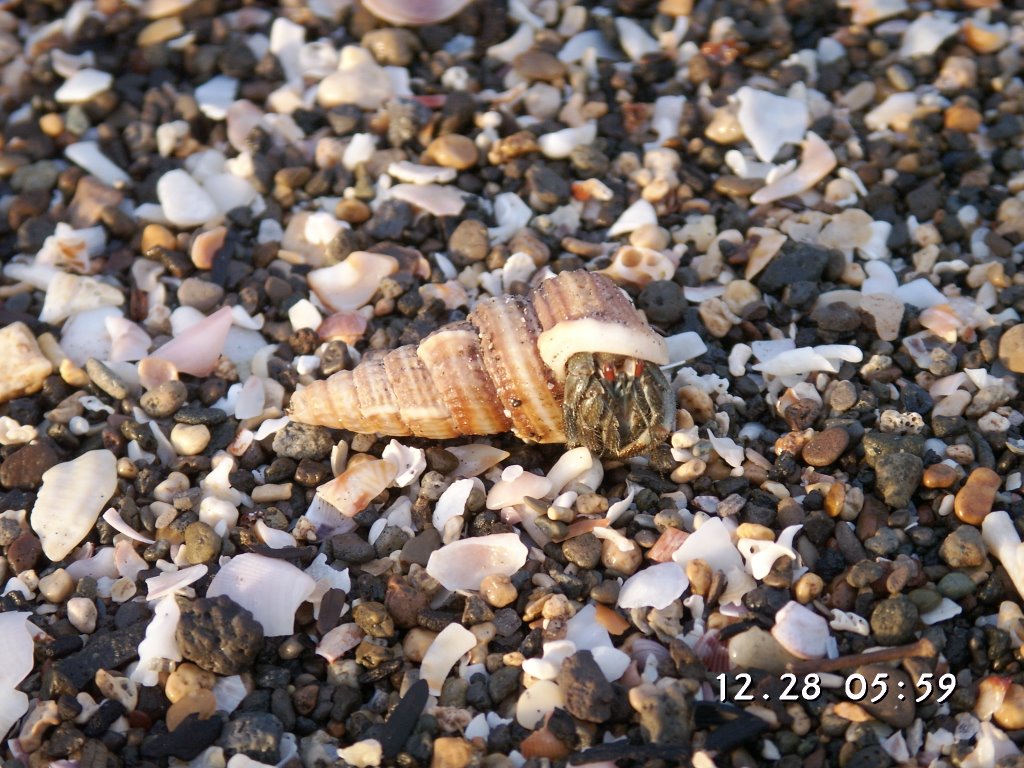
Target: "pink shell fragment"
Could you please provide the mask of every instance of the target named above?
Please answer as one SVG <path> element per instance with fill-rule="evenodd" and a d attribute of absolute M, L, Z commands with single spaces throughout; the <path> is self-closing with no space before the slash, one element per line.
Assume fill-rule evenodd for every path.
<path fill-rule="evenodd" d="M 213 371 L 224 348 L 232 322 L 232 312 L 230 307 L 222 307 L 221 309 L 190 327 L 155 351 L 152 356 L 173 363 L 178 371 L 197 376 L 207 376 Z"/>
<path fill-rule="evenodd" d="M 296 610 L 313 592 L 317 583 L 311 577 L 286 561 L 269 558 L 253 553 L 244 553 L 233 558 L 223 566 L 210 583 L 207 597 L 226 595 L 253 614 L 254 618 L 262 625 L 266 635 L 271 637 L 289 635 L 293 632 Z"/>
<path fill-rule="evenodd" d="M 367 507 L 371 501 L 390 485 L 397 475 L 398 469 L 392 461 L 382 459 L 362 462 L 355 464 L 333 480 L 321 485 L 317 490 L 315 500 L 305 516 L 317 526 L 335 528 L 341 527 L 345 519 L 353 517 Z"/>
<path fill-rule="evenodd" d="M 652 607 L 659 610 L 664 609 L 680 597 L 688 585 L 688 579 L 682 567 L 674 562 L 665 562 L 642 569 L 629 578 L 621 588 L 618 600 L 619 607 L 627 609 Z"/>
<path fill-rule="evenodd" d="M 151 601 L 159 599 L 191 584 L 203 577 L 208 571 L 207 565 L 199 564 L 181 570 L 163 573 L 157 576 L 146 579 L 148 591 L 147 599 Z"/>
<path fill-rule="evenodd" d="M 346 623 L 336 627 L 323 636 L 316 648 L 316 654 L 321 656 L 331 663 L 340 658 L 346 653 L 359 645 L 364 636 L 363 631 L 354 623 Z"/>
<path fill-rule="evenodd" d="M 444 546 L 431 554 L 426 567 L 427 573 L 449 590 L 467 589 L 478 590 L 481 582 L 488 575 L 499 575 L 512 576 L 526 563 L 528 550 L 515 533 L 502 533 L 464 539 Z"/>
<path fill-rule="evenodd" d="M 459 216 L 465 207 L 465 202 L 462 197 L 463 193 L 456 189 L 435 184 L 400 184 L 391 188 L 390 193 L 393 198 L 407 202 L 435 216 Z"/>
<path fill-rule="evenodd" d="M 827 143 L 814 133 L 809 131 L 802 145 L 802 155 L 800 165 L 791 173 L 756 191 L 751 197 L 751 202 L 757 205 L 771 202 L 798 194 L 812 188 L 837 166 L 837 158 Z"/>

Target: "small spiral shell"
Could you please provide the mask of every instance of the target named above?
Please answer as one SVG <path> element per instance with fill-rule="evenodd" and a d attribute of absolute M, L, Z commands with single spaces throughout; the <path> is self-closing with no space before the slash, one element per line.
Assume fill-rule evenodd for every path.
<path fill-rule="evenodd" d="M 562 408 L 567 361 L 578 352 L 625 355 L 660 365 L 668 362 L 665 341 L 647 324 L 626 295 L 603 275 L 580 271 L 562 273 L 541 283 L 529 298 L 507 296 L 481 300 L 465 321 L 451 324 L 429 335 L 417 346 L 404 346 L 362 362 L 353 371 L 341 371 L 296 393 L 291 399 L 291 416 L 296 421 L 365 433 L 444 439 L 458 436 L 496 434 L 511 430 L 521 440 L 540 443 L 566 442 Z"/>

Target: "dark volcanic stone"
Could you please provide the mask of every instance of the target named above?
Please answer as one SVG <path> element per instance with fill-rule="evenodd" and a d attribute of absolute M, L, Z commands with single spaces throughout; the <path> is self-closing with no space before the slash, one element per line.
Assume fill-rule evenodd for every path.
<path fill-rule="evenodd" d="M 76 688 L 80 689 L 93 679 L 98 669 L 114 670 L 129 662 L 138 658 L 138 645 L 144 639 L 147 623 L 140 622 L 125 629 L 104 634 L 99 632 L 91 636 L 87 645 L 81 650 L 57 662 L 54 668 Z"/>
<path fill-rule="evenodd" d="M 181 600 L 181 618 L 177 631 L 177 639 L 182 655 L 202 668 L 223 675 L 237 674 L 251 666 L 263 644 L 263 629 L 250 612 L 223 594 L 213 598 L 204 598 L 189 602 Z"/>
<path fill-rule="evenodd" d="M 276 764 L 280 758 L 280 742 L 284 727 L 276 716 L 263 712 L 242 712 L 225 726 L 218 744 L 225 750 L 226 758 L 241 753 L 256 761 L 272 764 Z"/>
<path fill-rule="evenodd" d="M 600 723 L 609 720 L 612 712 L 611 706 L 614 695 L 613 687 L 607 680 L 589 650 L 581 650 L 563 661 L 559 676 L 559 686 L 564 693 L 566 710 L 575 717 L 584 721 Z"/>
<path fill-rule="evenodd" d="M 205 720 L 200 719 L 197 714 L 191 714 L 172 732 L 167 732 L 165 723 L 159 721 L 143 741 L 141 751 L 143 757 L 157 760 L 173 757 L 183 760 L 192 760 L 215 742 L 222 732 L 222 721 L 218 715 Z"/>
<path fill-rule="evenodd" d="M 900 595 L 879 602 L 875 607 L 870 618 L 871 628 L 877 642 L 883 645 L 898 645 L 910 642 L 914 639 L 914 632 L 919 616 L 918 608 L 908 597 Z"/>
<path fill-rule="evenodd" d="M 292 422 L 276 433 L 272 446 L 275 454 L 298 460 L 307 459 L 319 460 L 328 456 L 334 444 L 330 431 L 323 427 L 306 425 Z"/>
<path fill-rule="evenodd" d="M 803 281 L 815 282 L 819 281 L 831 257 L 830 251 L 806 244 L 799 244 L 791 248 L 785 247 L 768 265 L 757 280 L 758 288 L 767 293 L 781 292 L 786 286 Z"/>
<path fill-rule="evenodd" d="M 637 300 L 638 307 L 644 311 L 649 321 L 653 324 L 664 327 L 672 326 L 682 319 L 687 307 L 681 286 L 671 281 L 660 280 L 649 283 L 641 292 Z"/>

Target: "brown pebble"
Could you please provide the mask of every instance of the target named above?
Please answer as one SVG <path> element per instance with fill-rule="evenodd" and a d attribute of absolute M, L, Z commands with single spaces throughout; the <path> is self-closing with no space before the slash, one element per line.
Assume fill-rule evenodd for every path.
<path fill-rule="evenodd" d="M 555 81 L 563 77 L 565 73 L 565 66 L 557 57 L 546 51 L 532 49 L 520 54 L 513 60 L 513 66 L 516 73 L 527 80 L 539 80 L 549 82 Z"/>
<path fill-rule="evenodd" d="M 177 242 L 173 233 L 167 228 L 161 225 L 155 224 L 149 224 L 143 229 L 140 244 L 140 251 L 144 254 L 153 248 L 158 246 L 169 250 L 174 250 L 177 246 Z"/>
<path fill-rule="evenodd" d="M 32 533 L 26 532 L 16 538 L 7 548 L 6 554 L 9 564 L 16 574 L 34 568 L 42 550 L 40 540 Z"/>
<path fill-rule="evenodd" d="M 487 603 L 493 607 L 500 608 L 507 606 L 516 600 L 518 593 L 508 576 L 497 574 L 487 575 L 482 581 L 480 589 L 482 596 Z"/>
<path fill-rule="evenodd" d="M 949 465 L 944 463 L 937 463 L 926 468 L 923 474 L 922 481 L 925 487 L 931 489 L 943 489 L 951 487 L 956 481 L 958 477 L 956 469 Z"/>
<path fill-rule="evenodd" d="M 1000 337 L 998 351 L 999 359 L 1008 369 L 1016 373 L 1024 373 L 1024 323 L 1013 326 Z"/>
<path fill-rule="evenodd" d="M 992 508 L 995 497 L 1001 483 L 999 475 L 991 469 L 980 467 L 971 472 L 965 484 L 956 495 L 954 505 L 954 512 L 961 521 L 973 525 L 980 525 Z"/>
<path fill-rule="evenodd" d="M 335 215 L 341 220 L 351 224 L 360 224 L 368 220 L 372 214 L 368 205 L 360 200 L 352 199 L 342 199 L 337 204 L 335 208 Z"/>
<path fill-rule="evenodd" d="M 433 756 L 430 764 L 431 768 L 467 768 L 479 759 L 472 744 L 464 738 L 458 737 L 439 737 L 434 741 L 433 750 Z"/>
<path fill-rule="evenodd" d="M 220 226 L 196 235 L 193 240 L 190 252 L 191 262 L 199 269 L 211 269 L 217 252 L 224 244 L 227 233 L 227 228 Z"/>
<path fill-rule="evenodd" d="M 980 127 L 982 120 L 982 115 L 975 109 L 963 103 L 955 103 L 944 112 L 944 126 L 946 130 L 957 131 L 967 133 L 973 133 Z"/>
<path fill-rule="evenodd" d="M 474 166 L 478 162 L 479 156 L 478 148 L 470 138 L 457 134 L 445 134 L 433 140 L 428 146 L 424 154 L 424 159 L 431 161 L 440 166 L 460 170 L 466 170 Z"/>
<path fill-rule="evenodd" d="M 535 758 L 546 758 L 550 760 L 563 760 L 569 755 L 570 751 L 567 745 L 558 739 L 546 726 L 533 732 L 520 743 L 520 751 L 526 759 Z"/>
<path fill-rule="evenodd" d="M 64 131 L 64 118 L 58 113 L 52 112 L 43 115 L 39 120 L 39 126 L 43 133 L 51 137 L 57 137 Z"/>
<path fill-rule="evenodd" d="M 1006 730 L 1019 730 L 1024 728 L 1024 687 L 1019 684 L 1012 684 L 1008 689 L 1001 705 L 994 714 L 994 719 L 999 726 Z"/>
<path fill-rule="evenodd" d="M 814 435 L 804 447 L 802 453 L 803 460 L 812 467 L 825 467 L 831 465 L 842 456 L 849 444 L 850 439 L 848 431 L 841 427 L 831 427 Z"/>

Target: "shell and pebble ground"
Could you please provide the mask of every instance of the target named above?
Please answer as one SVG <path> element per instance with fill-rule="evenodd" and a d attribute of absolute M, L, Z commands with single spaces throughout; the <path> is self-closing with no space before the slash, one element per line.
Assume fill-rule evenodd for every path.
<path fill-rule="evenodd" d="M 0 755 L 5 766 L 535 766 L 1011 766 L 1024 760 L 1021 375 L 1024 371 L 1024 11 L 1011 0 L 665 0 L 372 3 L 387 22 L 347 0 L 249 4 L 231 0 L 11 0 L 0 5 L 0 402 Z M 597 269 L 617 280 L 660 333 L 687 339 L 670 370 L 681 408 L 671 441 L 646 458 L 601 462 L 585 451 L 523 444 L 508 436 L 434 443 L 358 435 L 288 421 L 291 393 L 376 351 L 416 342 L 490 294 L 522 293 L 553 272 Z"/>

